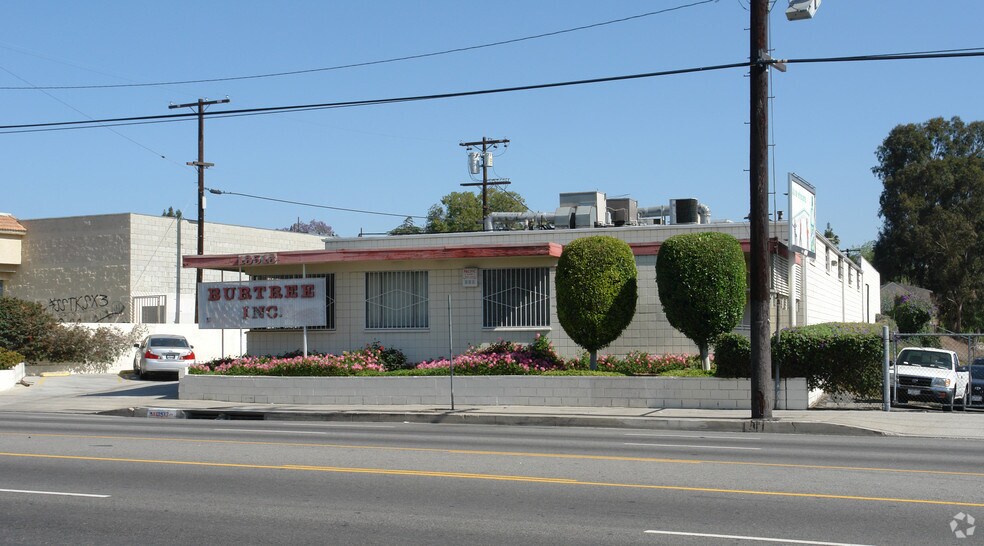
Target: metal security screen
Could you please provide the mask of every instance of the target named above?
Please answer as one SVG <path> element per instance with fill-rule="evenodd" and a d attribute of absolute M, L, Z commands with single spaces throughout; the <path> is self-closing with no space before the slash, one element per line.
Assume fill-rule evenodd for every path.
<path fill-rule="evenodd" d="M 482 271 L 483 313 L 483 328 L 510 327 L 542 327 L 550 325 L 550 305 L 549 268 L 517 268 L 515 269 L 486 269 Z"/>
<path fill-rule="evenodd" d="M 366 272 L 366 329 L 412 329 L 428 327 L 428 273 L 424 271 L 399 271 L 395 272 Z"/>
<path fill-rule="evenodd" d="M 308 278 L 325 278 L 326 292 L 325 300 L 326 310 L 326 324 L 322 326 L 309 326 L 308 330 L 335 330 L 335 284 L 334 274 L 328 273 L 321 274 L 309 274 L 305 276 Z M 304 275 L 296 274 L 290 274 L 286 275 L 258 275 L 250 277 L 254 280 L 297 279 L 304 278 Z M 298 329 L 296 328 L 252 328 L 260 330 Z"/>
<path fill-rule="evenodd" d="M 138 296 L 133 298 L 133 306 L 132 304 L 133 316 L 132 321 L 137 323 L 146 324 L 158 324 L 166 322 L 166 295 L 155 295 L 153 296 Z"/>

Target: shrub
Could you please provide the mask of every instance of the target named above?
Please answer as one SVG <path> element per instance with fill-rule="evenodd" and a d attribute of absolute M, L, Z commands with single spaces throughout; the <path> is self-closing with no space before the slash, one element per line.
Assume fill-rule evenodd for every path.
<path fill-rule="evenodd" d="M 820 388 L 829 393 L 840 392 L 850 393 L 860 397 L 880 397 L 882 389 L 883 342 L 879 325 L 863 323 L 826 323 L 783 330 L 778 338 L 773 337 L 773 355 L 780 365 L 780 372 L 783 377 L 806 377 L 810 388 Z"/>
<path fill-rule="evenodd" d="M 45 311 L 44 307 L 40 304 L 6 296 L 0 296 L 0 347 L 19 352 L 29 361 L 45 360 L 47 346 L 45 338 L 48 332 L 59 324 L 57 320 Z"/>
<path fill-rule="evenodd" d="M 555 280 L 557 295 L 557 310 L 558 318 L 564 330 L 573 341 L 590 352 L 591 368 L 596 368 L 597 352 L 617 339 L 633 319 L 637 301 L 637 270 L 633 253 L 628 244 L 612 236 L 592 236 L 575 240 L 565 246 L 558 262 Z"/>
<path fill-rule="evenodd" d="M 662 242 L 656 262 L 656 278 L 659 297 L 669 323 L 693 341 L 699 347 L 705 370 L 710 368 L 708 348 L 714 338 L 733 329 L 741 320 L 745 304 L 747 283 L 745 259 L 740 244 L 732 235 L 716 232 L 703 232 L 673 236 Z"/>
<path fill-rule="evenodd" d="M 926 327 L 932 318 L 932 307 L 927 303 L 917 299 L 908 294 L 896 296 L 894 305 L 890 313 L 897 324 L 900 333 L 917 333 L 924 332 Z"/>
<path fill-rule="evenodd" d="M 742 335 L 734 333 L 726 333 L 717 337 L 714 344 L 715 350 L 716 376 L 727 378 L 746 378 L 751 376 L 751 355 L 750 340 Z"/>
<path fill-rule="evenodd" d="M 25 360 L 24 356 L 17 352 L 8 350 L 0 347 L 0 370 L 10 369 Z"/>
<path fill-rule="evenodd" d="M 110 364 L 129 350 L 143 336 L 143 328 L 135 326 L 130 332 L 123 332 L 111 327 L 100 327 L 92 329 L 77 324 L 71 325 L 55 324 L 46 334 L 43 346 L 42 359 L 52 362 L 74 362 L 90 364 Z"/>
<path fill-rule="evenodd" d="M 375 341 L 367 346 L 366 349 L 371 349 L 379 352 L 379 361 L 384 367 L 386 371 L 391 371 L 403 369 L 412 368 L 413 366 L 409 364 L 406 355 L 398 349 L 394 348 L 385 348 L 379 341 Z"/>

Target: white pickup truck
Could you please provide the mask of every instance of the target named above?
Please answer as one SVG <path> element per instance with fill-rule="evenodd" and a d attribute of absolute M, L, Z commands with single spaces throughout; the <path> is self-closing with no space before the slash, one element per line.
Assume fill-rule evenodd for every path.
<path fill-rule="evenodd" d="M 968 367 L 960 365 L 959 359 L 955 352 L 947 350 L 922 347 L 905 348 L 900 351 L 890 372 L 896 403 L 904 404 L 910 401 L 921 402 L 939 402 L 945 411 L 951 411 L 955 406 L 963 410 L 968 405 L 970 384 Z"/>

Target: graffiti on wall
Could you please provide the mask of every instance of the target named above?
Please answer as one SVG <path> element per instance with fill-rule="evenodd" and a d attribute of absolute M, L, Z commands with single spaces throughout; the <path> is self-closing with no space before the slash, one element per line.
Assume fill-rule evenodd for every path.
<path fill-rule="evenodd" d="M 47 311 L 63 322 L 115 322 L 125 311 L 125 305 L 117 301 L 113 303 L 106 294 L 86 294 L 84 295 L 49 299 Z"/>

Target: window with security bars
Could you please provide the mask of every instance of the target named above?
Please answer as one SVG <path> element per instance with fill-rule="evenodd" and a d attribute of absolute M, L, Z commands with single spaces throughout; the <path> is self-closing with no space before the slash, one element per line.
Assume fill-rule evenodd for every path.
<path fill-rule="evenodd" d="M 366 329 L 419 329 L 428 328 L 428 273 L 424 271 L 395 271 L 391 272 L 367 272 L 365 277 L 366 285 Z"/>
<path fill-rule="evenodd" d="M 325 278 L 326 293 L 325 297 L 326 313 L 326 324 L 322 326 L 308 326 L 308 330 L 335 330 L 335 289 L 334 274 L 330 273 L 323 273 L 321 274 L 307 274 L 306 278 Z M 284 275 L 253 275 L 250 280 L 263 280 L 296 279 L 305 278 L 304 275 L 296 274 L 288 274 Z M 296 326 L 287 328 L 251 328 L 255 330 L 297 330 Z"/>
<path fill-rule="evenodd" d="M 550 325 L 550 305 L 549 268 L 537 268 L 491 269 L 482 270 L 483 316 L 483 328 L 510 327 L 542 327 Z"/>

